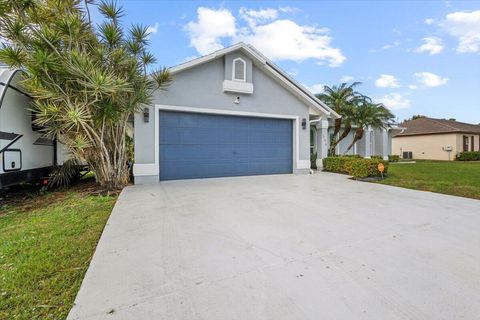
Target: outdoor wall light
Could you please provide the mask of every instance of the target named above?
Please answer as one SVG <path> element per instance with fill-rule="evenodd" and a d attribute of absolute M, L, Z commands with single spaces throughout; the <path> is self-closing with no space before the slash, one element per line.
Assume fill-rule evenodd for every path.
<path fill-rule="evenodd" d="M 147 107 L 143 109 L 143 114 L 144 122 L 147 123 L 149 122 L 149 108 Z"/>
<path fill-rule="evenodd" d="M 305 130 L 306 128 L 306 119 L 304 118 L 303 117 L 302 121 L 301 125 L 302 123 L 302 129 Z"/>

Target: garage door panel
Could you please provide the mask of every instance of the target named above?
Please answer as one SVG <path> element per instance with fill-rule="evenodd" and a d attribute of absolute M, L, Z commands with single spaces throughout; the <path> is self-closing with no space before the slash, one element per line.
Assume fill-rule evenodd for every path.
<path fill-rule="evenodd" d="M 248 142 L 248 130 L 244 129 L 230 128 L 218 128 L 217 135 L 218 140 L 217 141 L 221 144 L 223 143 L 228 144 L 232 143 L 239 144 L 247 144 Z"/>
<path fill-rule="evenodd" d="M 159 124 L 163 127 L 179 127 L 180 125 L 180 114 L 176 113 L 163 113 L 159 120 Z"/>
<path fill-rule="evenodd" d="M 292 173 L 292 120 L 244 117 L 161 111 L 160 116 L 159 144 L 160 176 L 161 180 L 231 176 L 286 173 Z"/>

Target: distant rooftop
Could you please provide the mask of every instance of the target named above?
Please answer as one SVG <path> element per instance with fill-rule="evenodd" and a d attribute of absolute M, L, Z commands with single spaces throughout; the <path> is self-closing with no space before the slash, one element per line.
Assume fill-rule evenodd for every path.
<path fill-rule="evenodd" d="M 403 122 L 399 126 L 407 129 L 402 133 L 395 135 L 400 136 L 421 135 L 428 134 L 451 133 L 469 133 L 480 134 L 480 125 L 476 124 L 470 124 L 453 120 L 441 119 L 430 118 L 426 117 L 423 117 L 412 120 Z"/>

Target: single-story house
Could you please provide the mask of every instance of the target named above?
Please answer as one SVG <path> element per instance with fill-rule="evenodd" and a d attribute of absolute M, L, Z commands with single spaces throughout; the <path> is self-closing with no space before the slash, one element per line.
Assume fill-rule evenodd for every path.
<path fill-rule="evenodd" d="M 480 151 L 480 125 L 470 124 L 452 120 L 423 117 L 408 121 L 401 124 L 404 129 L 392 138 L 392 153 L 407 159 L 454 160 L 456 154 L 467 151 Z"/>
<path fill-rule="evenodd" d="M 330 140 L 329 127 L 339 115 L 291 77 L 250 45 L 239 43 L 210 54 L 170 68 L 174 81 L 165 92 L 160 90 L 154 96 L 154 105 L 145 108 L 142 113 L 136 114 L 134 120 L 135 163 L 133 170 L 136 183 L 158 182 L 164 180 L 286 173 L 308 173 L 310 168 L 310 153 L 317 150 L 319 162 L 326 157 Z M 365 141 L 358 144 L 356 149 L 359 153 L 374 142 L 366 135 Z M 315 125 L 315 130 L 311 130 L 311 124 Z"/>

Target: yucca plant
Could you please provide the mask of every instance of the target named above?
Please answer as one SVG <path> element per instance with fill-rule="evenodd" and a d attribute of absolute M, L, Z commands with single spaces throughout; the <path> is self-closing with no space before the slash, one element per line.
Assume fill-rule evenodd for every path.
<path fill-rule="evenodd" d="M 90 19 L 90 6 L 95 5 L 93 0 L 0 0 L 0 37 L 3 43 L 0 52 L 0 61 L 12 67 L 22 68 L 28 73 L 23 85 L 33 97 L 33 111 L 37 114 L 35 124 L 44 128 L 44 134 L 66 145 L 74 157 L 87 162 L 101 186 L 110 189 L 119 188 L 128 183 L 129 175 L 127 161 L 126 131 L 129 117 L 151 102 L 152 95 L 155 90 L 164 88 L 172 81 L 169 73 L 165 68 L 147 75 L 148 66 L 156 61 L 148 49 L 148 28 L 137 24 L 126 30 L 119 22 L 125 12 L 112 1 L 103 1 L 98 4 L 99 11 L 106 19 L 99 25 L 94 25 Z"/>

